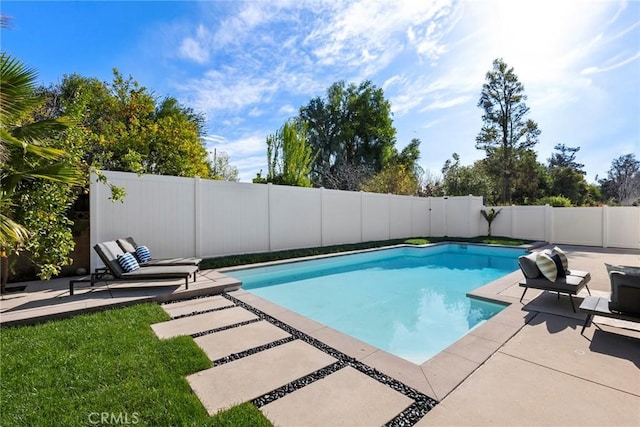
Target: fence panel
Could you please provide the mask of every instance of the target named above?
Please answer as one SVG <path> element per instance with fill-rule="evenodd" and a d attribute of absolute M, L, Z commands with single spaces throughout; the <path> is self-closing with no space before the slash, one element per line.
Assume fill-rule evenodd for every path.
<path fill-rule="evenodd" d="M 390 239 L 397 239 L 412 237 L 412 201 L 413 197 L 394 195 L 389 195 L 390 211 Z"/>
<path fill-rule="evenodd" d="M 298 248 L 317 247 L 322 246 L 322 230 L 321 223 L 322 203 L 321 192 L 313 189 L 287 186 L 280 186 L 268 184 L 269 189 L 270 225 L 270 250 L 274 251 Z"/>
<path fill-rule="evenodd" d="M 605 214 L 607 218 L 606 223 L 608 226 L 605 232 L 607 236 L 606 246 L 622 248 L 633 248 L 640 249 L 640 207 L 608 207 Z"/>
<path fill-rule="evenodd" d="M 357 243 L 362 241 L 362 225 L 361 204 L 362 202 L 361 193 L 335 190 L 330 190 L 322 189 L 322 238 L 323 246 L 327 246 L 340 244 Z"/>
<path fill-rule="evenodd" d="M 362 241 L 371 241 L 388 240 L 390 235 L 390 203 L 389 196 L 384 194 L 364 193 L 360 193 L 362 197 Z"/>
<path fill-rule="evenodd" d="M 122 202 L 109 200 L 110 194 L 109 188 L 101 184 L 93 184 L 91 190 L 91 245 L 101 242 L 129 236 L 133 237 L 138 244 L 148 246 L 154 257 L 193 256 L 195 251 L 194 220 L 193 212 L 195 200 L 193 179 L 159 176 L 150 176 L 140 179 L 134 174 L 118 172 L 107 172 L 107 176 L 111 184 L 126 188 L 126 197 Z M 92 249 L 91 258 L 92 269 L 101 263 Z"/>
<path fill-rule="evenodd" d="M 208 257 L 360 242 L 422 236 L 472 237 L 486 234 L 487 224 L 480 214 L 482 199 L 478 197 L 421 198 L 381 194 L 216 181 L 210 180 L 113 172 L 104 172 L 110 183 L 125 188 L 127 195 L 123 202 L 110 202 L 109 188 L 92 178 L 91 193 L 91 244 L 128 236 L 150 247 L 155 257 L 192 256 Z M 493 208 L 503 210 L 491 226 L 493 235 L 535 240 L 545 240 L 553 243 L 640 249 L 640 207 L 552 208 L 548 206 L 506 206 Z M 99 262 L 92 252 L 91 267 L 95 268 Z"/>
<path fill-rule="evenodd" d="M 512 209 L 513 214 L 511 226 L 512 230 L 507 236 L 524 239 L 535 240 L 545 240 L 545 233 L 547 225 L 546 216 L 546 206 L 513 206 Z"/>
<path fill-rule="evenodd" d="M 411 211 L 412 225 L 411 236 L 416 237 L 426 237 L 431 235 L 430 226 L 430 220 L 431 216 L 430 207 L 430 198 L 418 197 L 413 197 L 411 204 Z"/>
<path fill-rule="evenodd" d="M 446 232 L 446 198 L 430 198 L 430 226 L 431 236 L 436 237 L 441 237 L 445 236 Z"/>
<path fill-rule="evenodd" d="M 597 207 L 564 207 L 553 209 L 553 226 L 551 238 L 551 243 L 570 244 L 592 246 L 603 246 L 603 208 Z"/>
<path fill-rule="evenodd" d="M 200 196 L 201 201 L 199 214 L 202 218 L 200 230 L 194 231 L 200 235 L 200 256 L 207 257 L 235 254 L 251 253 L 269 251 L 269 226 L 268 187 L 264 185 L 208 180 L 201 180 L 202 185 Z"/>

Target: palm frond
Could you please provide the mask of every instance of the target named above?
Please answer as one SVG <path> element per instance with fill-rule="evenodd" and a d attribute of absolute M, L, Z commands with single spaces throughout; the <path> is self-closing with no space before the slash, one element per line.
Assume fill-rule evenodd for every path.
<path fill-rule="evenodd" d="M 21 244 L 28 239 L 30 234 L 28 230 L 23 226 L 14 221 L 0 212 L 0 246 L 4 248 L 5 247 L 13 246 Z M 5 211 L 6 207 L 2 204 L 0 198 L 0 204 L 3 208 L 2 211 Z"/>
<path fill-rule="evenodd" d="M 0 55 L 0 119 L 4 125 L 14 122 L 27 112 L 31 111 L 41 101 L 34 94 L 35 85 L 37 74 L 35 69 L 27 67 L 19 61 L 3 51 Z"/>
<path fill-rule="evenodd" d="M 31 154 L 49 160 L 56 160 L 65 155 L 65 151 L 63 150 L 30 143 L 23 141 L 17 138 L 5 129 L 0 129 L 0 144 L 7 149 L 13 148 L 22 151 L 22 154 Z"/>
<path fill-rule="evenodd" d="M 75 122 L 67 117 L 61 117 L 59 118 L 42 120 L 16 127 L 11 130 L 11 134 L 18 139 L 31 143 L 38 146 L 40 139 L 44 136 L 49 135 L 54 132 L 62 131 L 66 129 Z"/>

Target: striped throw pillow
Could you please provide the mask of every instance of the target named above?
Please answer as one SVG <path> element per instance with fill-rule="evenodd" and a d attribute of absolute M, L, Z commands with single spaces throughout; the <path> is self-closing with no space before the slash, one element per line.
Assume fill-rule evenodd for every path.
<path fill-rule="evenodd" d="M 536 257 L 536 264 L 544 277 L 553 282 L 557 280 L 558 272 L 557 267 L 553 259 L 548 254 L 539 252 Z"/>
<path fill-rule="evenodd" d="M 150 252 L 146 246 L 137 246 L 135 251 L 136 255 L 136 256 L 140 262 L 140 263 L 144 263 L 148 262 L 151 258 L 151 256 Z"/>
<path fill-rule="evenodd" d="M 556 246 L 552 249 L 552 253 L 558 255 L 562 263 L 562 265 L 565 271 L 569 270 L 568 265 L 568 258 L 566 254 L 563 250 Z"/>
<path fill-rule="evenodd" d="M 125 253 L 117 256 L 118 262 L 125 272 L 131 272 L 136 270 L 140 268 L 139 264 L 135 258 L 131 253 Z"/>

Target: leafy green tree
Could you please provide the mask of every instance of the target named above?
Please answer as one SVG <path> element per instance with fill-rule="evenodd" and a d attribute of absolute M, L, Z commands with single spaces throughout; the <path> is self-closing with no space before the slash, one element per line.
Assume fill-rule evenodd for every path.
<path fill-rule="evenodd" d="M 214 148 L 214 155 L 212 165 L 212 178 L 218 180 L 230 181 L 237 182 L 239 179 L 239 174 L 238 169 L 230 164 L 230 158 L 228 154 L 224 152 L 219 153 Z"/>
<path fill-rule="evenodd" d="M 493 61 L 493 69 L 486 74 L 486 78 L 478 104 L 484 111 L 482 118 L 484 124 L 476 139 L 476 148 L 486 151 L 486 159 L 487 173 L 499 183 L 500 193 L 500 200 L 502 204 L 511 203 L 518 156 L 522 150 L 532 149 L 537 144 L 540 131 L 536 122 L 524 119 L 530 110 L 524 102 L 527 98 L 524 92 L 524 86 L 519 81 L 512 67 L 508 66 L 501 58 Z"/>
<path fill-rule="evenodd" d="M 625 154 L 613 160 L 606 179 L 599 180 L 603 195 L 608 200 L 612 200 L 623 205 L 631 205 L 638 202 L 640 198 L 640 160 L 637 160 L 634 154 Z"/>
<path fill-rule="evenodd" d="M 568 147 L 563 144 L 557 144 L 554 148 L 555 151 L 548 160 L 548 165 L 550 169 L 555 168 L 562 167 L 566 167 L 571 168 L 578 172 L 583 174 L 587 173 L 583 170 L 584 164 L 577 163 L 575 160 L 576 154 L 580 149 L 580 147 Z"/>
<path fill-rule="evenodd" d="M 585 165 L 575 162 L 576 153 L 581 149 L 578 147 L 568 147 L 563 144 L 558 144 L 553 148 L 556 150 L 548 160 L 550 184 L 550 195 L 563 196 L 571 200 L 572 204 L 579 206 L 587 203 L 588 190 L 586 181 L 584 177 L 586 173 L 583 169 Z"/>
<path fill-rule="evenodd" d="M 380 193 L 386 194 L 387 193 L 405 195 L 415 195 L 419 192 L 418 180 L 413 172 L 401 163 L 397 165 L 385 167 L 382 171 L 371 178 L 362 185 L 362 190 L 367 192 Z"/>
<path fill-rule="evenodd" d="M 308 123 L 308 142 L 316 156 L 312 165 L 311 176 L 314 185 L 347 190 L 358 190 L 363 182 L 383 169 L 393 153 L 396 131 L 392 124 L 390 103 L 385 99 L 383 90 L 378 88 L 369 81 L 364 81 L 358 86 L 340 81 L 332 85 L 327 91 L 325 99 L 318 97 L 311 100 L 308 105 L 301 107 L 299 119 Z"/>
<path fill-rule="evenodd" d="M 152 174 L 211 177 L 212 172 L 207 150 L 202 142 L 204 134 L 204 117 L 170 97 L 158 100 L 131 78 L 126 79 L 114 68 L 114 80 L 110 84 L 101 82 L 94 78 L 86 78 L 75 74 L 64 77 L 61 84 L 45 89 L 51 102 L 47 112 L 51 118 L 66 114 L 71 115 L 80 123 L 84 133 L 81 138 L 84 142 L 82 159 L 89 165 L 100 169 Z"/>
<path fill-rule="evenodd" d="M 563 196 L 571 200 L 573 205 L 580 206 L 586 203 L 588 194 L 588 186 L 583 174 L 570 167 L 554 167 L 549 172 L 551 183 L 551 189 L 550 194 L 559 196 Z"/>
<path fill-rule="evenodd" d="M 287 121 L 280 130 L 274 134 L 267 137 L 268 172 L 266 182 L 272 182 L 278 184 L 305 187 L 311 187 L 310 175 L 313 158 L 312 150 L 307 141 L 307 131 L 308 125 L 298 119 Z M 262 182 L 260 174 L 254 182 Z"/>
<path fill-rule="evenodd" d="M 420 194 L 420 178 L 424 173 L 422 168 L 417 162 L 420 156 L 420 151 L 419 146 L 421 141 L 415 137 L 399 154 L 394 147 L 392 156 L 382 171 L 372 177 L 363 183 L 361 189 L 365 191 L 379 193 L 387 193 L 409 195 L 415 195 Z"/>
<path fill-rule="evenodd" d="M 537 154 L 532 150 L 525 149 L 519 151 L 515 163 L 515 172 L 512 191 L 512 202 L 520 204 L 533 204 L 538 198 L 546 195 L 550 187 L 549 180 L 549 176 L 546 167 L 537 161 Z"/>
<path fill-rule="evenodd" d="M 447 160 L 444 165 L 442 171 L 443 177 L 441 185 L 442 195 L 453 196 L 465 196 L 470 194 L 479 196 L 483 196 L 486 204 L 494 204 L 496 201 L 496 189 L 491 177 L 486 173 L 484 161 L 477 161 L 471 166 L 464 166 L 460 164 L 460 158 L 457 153 L 453 153 L 452 158 Z"/>
<path fill-rule="evenodd" d="M 68 254 L 73 248 L 73 239 L 64 214 L 72 197 L 72 186 L 80 183 L 80 173 L 72 156 L 56 145 L 57 136 L 72 124 L 65 116 L 54 119 L 40 119 L 36 113 L 44 101 L 35 91 L 36 72 L 8 54 L 1 53 L 0 60 L 0 143 L 3 161 L 0 167 L 0 180 L 2 184 L 0 195 L 0 238 L 2 269 L 1 286 L 4 291 L 8 274 L 7 255 L 26 248 L 31 255 L 31 259 L 40 267 L 40 274 L 43 279 L 59 272 L 61 267 L 69 263 Z M 47 239 L 57 239 L 54 245 Z"/>

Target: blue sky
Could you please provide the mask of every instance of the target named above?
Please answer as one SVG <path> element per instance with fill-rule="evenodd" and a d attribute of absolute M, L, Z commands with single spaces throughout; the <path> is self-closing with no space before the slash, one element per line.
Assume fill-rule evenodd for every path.
<path fill-rule="evenodd" d="M 576 160 L 584 164 L 589 182 L 605 176 L 613 159 L 628 152 L 640 156 L 640 1 L 545 0 L 477 1 L 427 0 L 413 1 L 267 0 L 260 1 L 158 2 L 31 2 L 1 1 L 1 13 L 12 17 L 12 28 L 1 32 L 1 48 L 38 70 L 41 84 L 58 83 L 65 74 L 75 73 L 111 82 L 113 67 L 134 78 L 159 97 L 170 95 L 207 116 L 207 147 L 228 153 L 243 181 L 250 181 L 260 169 L 266 170 L 266 138 L 315 96 L 324 96 L 326 89 L 337 80 L 359 83 L 367 78 L 383 90 L 392 105 L 399 149 L 415 138 L 421 139 L 421 165 L 433 175 L 439 175 L 444 162 L 456 151 L 465 165 L 483 157 L 483 152 L 475 149 L 475 138 L 480 129 L 482 112 L 477 106 L 485 74 L 498 56 L 515 68 L 528 96 L 529 118 L 537 121 L 542 132 L 537 148 L 538 160 L 546 163 L 557 143 L 580 148 Z"/>

